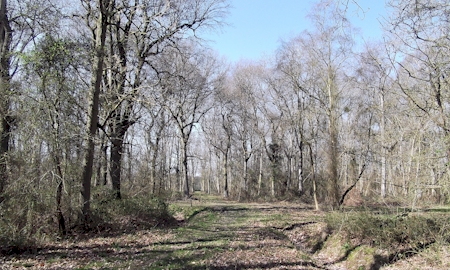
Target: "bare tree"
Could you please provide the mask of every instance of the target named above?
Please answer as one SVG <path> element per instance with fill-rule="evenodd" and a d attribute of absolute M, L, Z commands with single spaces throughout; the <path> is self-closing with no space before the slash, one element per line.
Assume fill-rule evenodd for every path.
<path fill-rule="evenodd" d="M 36 133 L 42 134 L 36 140 L 42 138 L 48 146 L 49 155 L 52 159 L 54 165 L 51 170 L 57 184 L 56 193 L 56 199 L 57 217 L 61 234 L 66 234 L 65 220 L 62 211 L 62 198 L 64 182 L 66 181 L 66 165 L 68 162 L 71 147 L 67 145 L 75 145 L 74 141 L 73 134 L 79 133 L 77 122 L 73 120 L 73 116 L 76 115 L 79 107 L 76 91 L 72 87 L 79 82 L 71 76 L 80 66 L 80 59 L 84 58 L 78 54 L 76 49 L 80 44 L 65 38 L 53 37 L 48 35 L 36 44 L 35 50 L 30 51 L 26 58 L 25 71 L 31 79 L 23 80 L 27 81 L 29 90 L 28 99 L 29 104 L 35 106 L 40 113 L 39 117 L 27 120 L 34 121 L 40 125 L 34 125 L 30 123 L 28 129 L 36 129 Z M 30 89 L 36 89 L 35 92 Z"/>
<path fill-rule="evenodd" d="M 327 156 L 327 160 L 326 171 L 328 196 L 332 207 L 337 207 L 339 202 L 340 190 L 338 181 L 339 179 L 339 149 L 338 145 L 339 133 L 339 122 L 341 115 L 340 103 L 346 83 L 345 78 L 345 72 L 353 42 L 351 34 L 352 30 L 351 26 L 343 16 L 340 10 L 330 5 L 325 1 L 318 4 L 313 12 L 311 16 L 315 27 L 315 32 L 306 32 L 303 48 L 308 49 L 309 53 L 308 61 L 312 68 L 310 79 L 316 79 L 316 84 L 307 90 L 307 94 L 312 98 L 317 100 L 322 107 L 327 119 L 327 148 L 325 152 Z"/>
<path fill-rule="evenodd" d="M 120 198 L 121 166 L 124 139 L 127 131 L 136 121 L 135 105 L 141 89 L 145 86 L 148 73 L 152 69 L 157 72 L 156 56 L 168 48 L 172 47 L 192 33 L 204 28 L 211 28 L 219 26 L 227 8 L 227 3 L 223 0 L 214 0 L 170 1 L 158 0 L 129 3 L 129 1 L 118 1 L 115 9 L 117 13 L 112 19 L 109 41 L 110 42 L 107 74 L 107 86 L 110 105 L 103 126 L 109 126 L 109 136 L 111 140 L 110 172 L 113 188 L 116 198 Z"/>
<path fill-rule="evenodd" d="M 292 131 L 293 144 L 295 145 L 298 158 L 297 188 L 301 194 L 303 191 L 303 184 L 305 180 L 304 163 L 304 158 L 305 144 L 307 140 L 305 132 L 305 125 L 308 114 L 308 109 L 307 105 L 309 97 L 304 89 L 308 83 L 304 80 L 307 70 L 307 66 L 302 62 L 301 58 L 302 51 L 295 39 L 288 42 L 284 42 L 278 52 L 277 57 L 276 70 L 279 74 L 277 79 L 283 83 L 273 84 L 272 88 L 278 100 L 278 106 L 284 110 L 286 118 L 287 124 Z"/>
<path fill-rule="evenodd" d="M 326 173 L 328 197 L 332 206 L 337 207 L 340 195 L 339 180 L 339 149 L 338 145 L 339 135 L 339 125 L 341 114 L 341 103 L 345 81 L 343 76 L 348 55 L 352 40 L 347 36 L 342 36 L 338 26 L 327 24 L 321 14 L 315 14 L 316 32 L 308 32 L 292 41 L 290 45 L 285 47 L 284 52 L 289 55 L 296 51 L 301 53 L 282 60 L 279 65 L 282 75 L 291 85 L 298 104 L 287 104 L 286 108 L 292 108 L 288 113 L 297 118 L 291 118 L 296 129 L 301 132 L 302 122 L 300 117 L 308 115 L 307 111 L 323 114 L 327 123 L 326 127 L 322 126 L 326 142 L 324 153 L 326 157 Z M 300 133 L 298 139 L 297 147 L 301 147 L 301 142 L 308 143 L 307 138 L 302 138 Z M 308 107 L 301 104 L 307 101 Z M 319 107 L 315 109 L 310 105 Z M 287 98 L 285 102 L 291 102 Z"/>
<path fill-rule="evenodd" d="M 234 68 L 231 80 L 231 86 L 233 90 L 232 94 L 235 104 L 235 112 L 234 131 L 237 143 L 239 141 L 239 157 L 242 161 L 243 170 L 242 174 L 242 186 L 247 196 L 252 195 L 252 190 L 249 186 L 250 176 L 249 168 L 250 166 L 249 162 L 254 155 L 257 149 L 258 139 L 258 108 L 256 87 L 258 89 L 258 79 L 259 67 L 252 63 L 238 63 Z"/>
<path fill-rule="evenodd" d="M 445 92 L 449 88 L 448 73 L 448 68 L 450 64 L 450 50 L 448 16 L 450 5 L 445 1 L 436 1 L 432 3 L 428 1 L 417 1 L 412 5 L 406 1 L 391 1 L 390 4 L 393 11 L 388 28 L 391 34 L 392 44 L 397 53 L 391 56 L 397 72 L 397 83 L 402 91 L 418 109 L 428 116 L 445 132 L 446 137 L 449 133 L 449 124 L 446 115 L 447 104 L 449 99 Z"/>
<path fill-rule="evenodd" d="M 92 59 L 93 67 L 89 94 L 88 119 L 86 130 L 86 149 L 83 162 L 82 185 L 81 191 L 82 199 L 82 214 L 81 221 L 85 227 L 89 227 L 91 220 L 90 208 L 91 192 L 91 180 L 93 172 L 94 153 L 95 143 L 95 139 L 98 127 L 99 101 L 100 92 L 103 76 L 103 67 L 105 55 L 105 45 L 107 29 L 111 14 L 111 9 L 114 5 L 114 0 L 98 0 L 98 9 L 96 25 L 94 36 L 94 56 Z"/>
<path fill-rule="evenodd" d="M 0 100 L 0 200 L 2 200 L 2 194 L 9 179 L 10 169 L 8 166 L 8 156 L 10 156 L 12 132 L 13 127 L 18 125 L 18 116 L 13 107 L 17 107 L 15 100 L 19 89 L 14 86 L 18 84 L 13 81 L 14 76 L 18 73 L 21 68 L 22 62 L 20 55 L 33 45 L 35 38 L 46 31 L 50 30 L 49 26 L 53 24 L 54 17 L 58 18 L 57 14 L 54 13 L 55 9 L 53 5 L 47 1 L 43 1 L 41 6 L 32 4 L 28 1 L 2 0 L 0 3 Z"/>
<path fill-rule="evenodd" d="M 161 90 L 166 97 L 164 106 L 176 124 L 181 145 L 182 154 L 181 158 L 183 169 L 183 191 L 185 196 L 189 197 L 190 189 L 188 175 L 188 148 L 191 135 L 195 127 L 211 107 L 209 99 L 211 95 L 222 84 L 222 73 L 219 68 L 218 63 L 212 55 L 201 51 L 199 47 L 195 47 L 193 43 L 188 43 L 183 51 L 180 53 L 174 50 L 164 56 L 166 57 L 163 65 L 167 70 L 161 73 Z"/>
<path fill-rule="evenodd" d="M 358 104 L 362 104 L 362 113 L 372 113 L 373 122 L 379 126 L 378 137 L 379 145 L 378 149 L 372 149 L 372 151 L 377 151 L 377 156 L 379 155 L 381 165 L 380 172 L 380 193 L 381 197 L 385 197 L 387 193 L 388 175 L 388 152 L 391 152 L 396 143 L 393 139 L 389 139 L 387 135 L 387 120 L 390 113 L 388 99 L 392 91 L 393 82 L 391 77 L 392 69 L 384 44 L 380 43 L 367 46 L 366 50 L 360 55 L 360 68 L 356 70 L 357 82 L 359 86 L 356 88 L 362 89 L 354 94 L 367 97 Z"/>
<path fill-rule="evenodd" d="M 216 150 L 222 154 L 223 196 L 228 199 L 229 195 L 229 172 L 230 154 L 232 142 L 234 115 L 233 111 L 235 106 L 232 98 L 231 93 L 227 92 L 224 87 L 221 91 L 217 91 L 214 96 L 214 107 L 209 114 L 209 120 L 203 122 L 202 127 L 204 133 L 210 145 L 212 145 Z"/>

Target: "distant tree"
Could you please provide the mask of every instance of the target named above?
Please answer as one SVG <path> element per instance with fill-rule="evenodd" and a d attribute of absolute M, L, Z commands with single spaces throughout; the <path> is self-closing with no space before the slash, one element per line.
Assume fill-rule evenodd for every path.
<path fill-rule="evenodd" d="M 379 134 L 378 139 L 378 145 L 372 145 L 370 151 L 376 151 L 377 155 L 380 159 L 380 193 L 381 197 L 385 197 L 387 193 L 388 177 L 388 154 L 396 144 L 394 140 L 388 138 L 388 123 L 387 119 L 389 119 L 392 106 L 392 102 L 389 102 L 389 98 L 392 94 L 393 90 L 393 81 L 391 77 L 392 71 L 392 67 L 387 54 L 385 44 L 380 43 L 376 44 L 368 45 L 364 51 L 360 54 L 359 61 L 360 68 L 356 70 L 357 89 L 362 89 L 362 91 L 358 91 L 354 94 L 366 97 L 359 102 L 359 116 L 365 113 L 369 117 L 373 118 L 372 123 L 360 120 L 364 125 L 377 125 L 380 129 L 373 133 Z M 368 142 L 370 138 L 359 140 Z M 356 113 L 354 117 L 359 117 Z M 357 129 L 362 129 L 362 126 Z"/>
<path fill-rule="evenodd" d="M 388 28 L 390 32 L 391 44 L 396 53 L 392 60 L 395 64 L 397 75 L 397 84 L 403 92 L 417 108 L 433 120 L 443 131 L 447 137 L 450 133 L 450 126 L 447 118 L 449 99 L 445 92 L 449 87 L 448 72 L 450 64 L 450 39 L 448 19 L 448 14 L 450 7 L 446 1 L 416 1 L 412 4 L 407 1 L 398 0 L 388 2 L 393 11 L 390 19 Z M 450 146 L 448 149 L 450 158 Z"/>
<path fill-rule="evenodd" d="M 327 126 L 320 125 L 326 144 L 324 152 L 326 158 L 325 175 L 328 197 L 330 203 L 333 208 L 338 207 L 340 197 L 339 172 L 340 161 L 339 144 L 340 119 L 342 102 L 347 82 L 345 73 L 348 67 L 350 54 L 353 44 L 352 35 L 352 27 L 345 18 L 345 14 L 340 7 L 335 5 L 330 1 L 320 1 L 315 7 L 310 16 L 314 26 L 313 31 L 306 31 L 291 44 L 286 46 L 283 51 L 284 55 L 279 66 L 281 72 L 291 84 L 294 90 L 302 93 L 297 96 L 309 101 L 307 110 L 311 111 L 315 114 L 321 114 Z M 292 52 L 297 57 L 288 57 Z M 298 109 L 302 109 L 301 102 Z"/>
<path fill-rule="evenodd" d="M 448 17 L 450 6 L 447 1 L 442 0 L 432 1 L 419 0 L 412 3 L 402 0 L 393 0 L 388 2 L 390 16 L 385 26 L 388 34 L 386 39 L 389 43 L 389 49 L 392 53 L 391 58 L 395 74 L 395 81 L 396 85 L 409 104 L 411 113 L 421 123 L 428 128 L 422 128 L 421 131 L 425 130 L 430 134 L 434 134 L 435 139 L 439 138 L 440 142 L 433 140 L 421 132 L 417 132 L 417 136 L 411 137 L 411 147 L 409 167 L 415 172 L 411 178 L 416 180 L 414 184 L 417 196 L 421 191 L 418 180 L 421 172 L 429 171 L 425 179 L 432 175 L 433 192 L 440 174 L 444 175 L 448 173 L 448 163 L 450 159 L 450 145 L 448 139 L 450 135 L 450 124 L 448 120 L 450 99 L 448 93 L 450 86 L 449 78 L 450 56 L 450 39 Z M 444 155 L 426 156 L 426 148 L 421 144 L 426 137 L 427 145 L 442 144 L 445 151 Z M 427 164 L 426 160 L 432 160 L 433 166 Z M 415 170 L 410 167 L 416 162 Z M 427 119 L 430 123 L 426 123 L 423 119 Z M 434 152 L 442 152 L 436 148 Z M 431 123 L 436 127 L 431 127 Z"/>
<path fill-rule="evenodd" d="M 307 67 L 301 60 L 302 51 L 295 39 L 283 43 L 277 54 L 276 65 L 277 74 L 271 87 L 278 100 L 277 105 L 281 110 L 283 110 L 287 127 L 287 132 L 291 135 L 290 143 L 295 150 L 287 148 L 286 151 L 290 151 L 292 156 L 295 152 L 298 160 L 297 169 L 297 188 L 298 192 L 303 193 L 303 184 L 305 180 L 305 172 L 304 168 L 305 160 L 304 154 L 305 150 L 305 145 L 309 139 L 306 137 L 305 124 L 308 117 L 308 103 L 309 97 L 302 89 L 306 86 L 303 80 Z"/>
<path fill-rule="evenodd" d="M 234 68 L 233 72 L 230 79 L 231 80 L 232 96 L 235 104 L 234 109 L 234 137 L 239 146 L 235 146 L 240 150 L 237 158 L 241 160 L 243 171 L 241 175 L 242 177 L 242 186 L 247 195 L 252 195 L 252 188 L 248 185 L 251 177 L 250 170 L 250 160 L 254 155 L 258 148 L 259 141 L 258 140 L 258 105 L 257 101 L 259 96 L 255 89 L 258 88 L 258 79 L 259 67 L 252 63 L 238 63 Z"/>
<path fill-rule="evenodd" d="M 186 197 L 190 195 L 190 188 L 188 176 L 188 148 L 192 132 L 196 126 L 204 116 L 211 108 L 210 96 L 215 92 L 217 88 L 221 87 L 223 74 L 216 59 L 212 55 L 207 52 L 202 52 L 200 47 L 196 47 L 193 43 L 187 43 L 185 49 L 180 52 L 173 50 L 165 55 L 165 60 L 161 63 L 165 68 L 164 72 L 160 72 L 160 85 L 162 93 L 166 96 L 164 107 L 176 124 L 181 145 L 181 161 L 183 168 L 183 192 Z"/>
<path fill-rule="evenodd" d="M 151 72 L 158 72 L 157 56 L 169 48 L 177 47 L 180 42 L 188 37 L 196 37 L 189 34 L 207 28 L 214 28 L 220 26 L 221 21 L 227 10 L 227 2 L 223 0 L 202 0 L 184 1 L 180 0 L 172 1 L 156 0 L 158 1 L 139 1 L 132 3 L 128 1 L 116 1 L 116 15 L 112 17 L 109 29 L 109 37 L 107 41 L 111 44 L 108 49 L 107 74 L 106 84 L 107 92 L 106 96 L 108 100 L 107 113 L 102 125 L 109 128 L 109 137 L 111 141 L 110 168 L 110 173 L 113 189 L 119 200 L 121 196 L 120 190 L 121 180 L 121 166 L 124 141 L 127 131 L 136 121 L 136 102 L 143 89 L 151 82 L 147 81 Z"/>
<path fill-rule="evenodd" d="M 229 185 L 229 167 L 231 152 L 233 130 L 234 102 L 232 95 L 226 88 L 222 88 L 221 91 L 216 91 L 214 97 L 214 105 L 209 114 L 209 118 L 207 121 L 203 121 L 202 128 L 206 138 L 210 145 L 218 152 L 222 155 L 222 163 L 223 189 L 223 196 L 228 199 L 230 190 Z"/>

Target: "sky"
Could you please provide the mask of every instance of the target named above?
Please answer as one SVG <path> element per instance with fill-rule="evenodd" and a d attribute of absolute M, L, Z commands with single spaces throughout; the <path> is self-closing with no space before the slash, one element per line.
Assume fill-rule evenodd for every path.
<path fill-rule="evenodd" d="M 236 62 L 241 59 L 252 60 L 256 60 L 260 59 L 266 55 L 272 55 L 279 46 L 281 41 L 298 35 L 303 31 L 311 27 L 310 21 L 307 16 L 316 1 L 310 0 L 229 0 L 232 6 L 228 15 L 225 20 L 228 25 L 223 27 L 218 31 L 205 36 L 212 48 L 231 62 Z M 365 40 L 373 40 L 380 39 L 382 33 L 378 19 L 386 15 L 384 4 L 385 0 L 356 0 L 360 8 L 352 4 L 348 8 L 348 17 L 355 27 L 360 28 L 363 36 Z M 352 3 L 353 0 L 348 1 Z"/>

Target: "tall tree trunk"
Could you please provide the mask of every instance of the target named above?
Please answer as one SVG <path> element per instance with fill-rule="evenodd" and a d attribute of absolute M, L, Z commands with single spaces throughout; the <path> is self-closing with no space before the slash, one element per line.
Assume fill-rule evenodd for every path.
<path fill-rule="evenodd" d="M 260 152 L 259 162 L 259 166 L 258 183 L 258 193 L 257 191 L 258 196 L 260 195 L 262 186 L 263 167 L 263 151 Z"/>
<path fill-rule="evenodd" d="M 103 134 L 100 139 L 101 143 L 100 147 L 101 155 L 98 159 L 96 178 L 95 186 L 107 185 L 107 150 L 108 146 L 107 143 L 106 136 L 103 132 Z"/>
<path fill-rule="evenodd" d="M 309 148 L 310 159 L 311 167 L 311 173 L 313 188 L 313 196 L 316 210 L 320 210 L 317 197 L 317 191 L 316 176 L 315 167 L 314 156 L 312 150 L 311 144 L 308 144 Z"/>
<path fill-rule="evenodd" d="M 221 190 L 220 177 L 220 173 L 218 173 L 216 178 L 216 182 L 217 192 L 219 194 Z M 216 154 L 217 162 L 217 167 L 216 171 L 219 172 L 220 172 L 220 156 L 219 151 L 216 151 L 215 154 Z"/>
<path fill-rule="evenodd" d="M 157 162 L 156 161 L 158 157 L 158 147 L 159 142 L 155 143 L 155 148 L 152 155 L 151 162 L 151 177 L 150 181 L 152 186 L 152 194 L 156 194 L 157 181 L 156 180 L 156 167 Z M 159 138 L 157 138 L 157 141 L 159 141 Z"/>
<path fill-rule="evenodd" d="M 289 152 L 286 156 L 287 156 L 286 164 L 287 176 L 286 175 L 284 182 L 283 180 L 284 186 L 284 191 L 282 191 L 286 193 L 288 192 L 291 185 L 292 177 L 292 171 L 293 165 L 292 167 L 293 159 L 293 154 L 292 156 Z"/>
<path fill-rule="evenodd" d="M 0 138 L 0 203 L 3 199 L 2 194 L 8 181 L 7 158 L 9 150 L 9 146 L 11 127 L 10 122 L 12 119 L 10 115 L 10 102 L 9 98 L 10 86 L 10 55 L 12 32 L 7 13 L 7 0 L 0 0 L 0 119 L 1 123 Z"/>
<path fill-rule="evenodd" d="M 328 195 L 332 209 L 337 209 L 339 205 L 340 194 L 338 182 L 339 177 L 338 168 L 338 160 L 339 156 L 338 149 L 338 129 L 337 96 L 335 82 L 335 73 L 332 67 L 330 65 L 328 68 L 327 86 L 328 104 L 328 122 L 329 120 L 328 133 L 329 136 L 328 141 L 328 149 L 327 153 L 328 157 L 327 171 L 328 183 L 327 187 L 328 191 Z"/>
<path fill-rule="evenodd" d="M 101 168 L 102 176 L 102 185 L 105 186 L 107 185 L 108 179 L 108 154 L 107 156 L 108 146 L 106 141 L 105 144 L 102 148 L 102 155 L 101 160 L 102 160 L 101 164 L 102 170 Z"/>
<path fill-rule="evenodd" d="M 251 152 L 249 155 L 247 148 L 247 143 L 245 139 L 244 139 L 240 142 L 242 142 L 243 156 L 243 188 L 245 192 L 248 192 L 248 162 L 251 156 Z M 247 193 L 246 195 L 248 195 Z"/>
<path fill-rule="evenodd" d="M 209 154 L 209 169 L 207 183 L 207 194 L 211 194 L 211 180 L 213 176 L 213 171 L 212 164 L 213 166 L 212 157 L 212 153 L 210 149 Z"/>
<path fill-rule="evenodd" d="M 163 147 L 161 153 L 161 155 L 159 159 L 161 163 L 160 162 L 159 171 L 159 180 L 157 192 L 159 194 L 161 194 L 163 190 L 169 190 L 171 189 L 170 182 L 170 173 L 168 169 L 166 168 L 170 168 L 170 164 L 169 164 L 167 159 L 166 152 L 168 151 L 167 146 L 167 142 L 163 141 L 161 147 Z"/>
<path fill-rule="evenodd" d="M 121 199 L 121 181 L 122 163 L 123 151 L 124 147 L 125 135 L 128 129 L 132 124 L 127 118 L 122 119 L 118 110 L 111 125 L 111 140 L 110 169 L 110 174 L 112 185 L 112 189 L 115 195 L 115 199 Z"/>
<path fill-rule="evenodd" d="M 105 51 L 105 43 L 109 12 L 109 8 L 113 0 L 99 0 L 99 6 L 100 10 L 97 22 L 97 30 L 95 38 L 95 54 L 93 58 L 93 66 L 89 100 L 87 131 L 86 146 L 86 150 L 83 161 L 82 188 L 81 187 L 82 203 L 82 222 L 85 227 L 88 228 L 91 220 L 90 213 L 91 181 L 93 171 L 93 167 L 95 144 L 95 139 L 98 123 L 99 101 L 99 97 L 102 79 L 104 57 Z"/>
<path fill-rule="evenodd" d="M 64 185 L 63 175 L 61 165 L 61 159 L 59 151 L 61 151 L 61 150 L 58 146 L 57 149 L 58 153 L 55 153 L 55 160 L 57 171 L 58 178 L 57 183 L 56 202 L 57 212 L 57 216 L 59 228 L 59 231 L 60 235 L 66 235 L 67 231 L 66 229 L 65 220 L 63 215 L 61 206 L 63 185 Z"/>
<path fill-rule="evenodd" d="M 298 165 L 298 191 L 301 195 L 303 192 L 303 182 L 304 178 L 303 163 L 303 140 L 301 140 L 299 144 L 299 151 L 300 153 Z"/>
<path fill-rule="evenodd" d="M 154 147 L 152 156 L 151 161 L 151 175 L 152 193 L 155 194 L 156 192 L 156 188 L 157 182 L 156 178 L 157 172 L 157 160 L 159 157 L 159 152 L 160 144 L 165 125 L 164 123 L 161 123 L 156 135 L 156 140 L 152 147 Z M 161 182 L 159 185 L 159 189 L 161 189 Z M 161 161 L 160 163 L 162 164 L 165 162 Z M 165 160 L 163 159 L 159 158 L 161 159 L 159 160 Z"/>
<path fill-rule="evenodd" d="M 223 195 L 226 199 L 227 198 L 229 197 L 229 193 L 228 176 L 228 150 L 227 148 L 224 154 L 223 167 L 223 168 L 224 186 L 224 191 Z"/>
<path fill-rule="evenodd" d="M 112 141 L 111 149 L 110 162 L 110 172 L 112 187 L 113 192 L 116 199 L 121 199 L 121 163 L 123 152 L 123 142 L 121 138 L 114 138 Z"/>
<path fill-rule="evenodd" d="M 182 155 L 183 175 L 183 191 L 185 198 L 188 198 L 190 194 L 188 172 L 188 163 L 187 146 L 188 140 L 184 138 L 182 140 Z"/>
<path fill-rule="evenodd" d="M 62 152 L 62 148 L 60 144 L 61 132 L 60 121 L 60 99 L 59 99 L 61 91 L 60 90 L 55 102 L 55 113 L 52 119 L 54 129 L 53 130 L 53 142 L 54 144 L 52 156 L 53 156 L 57 174 L 57 183 L 56 200 L 57 216 L 59 231 L 60 235 L 66 235 L 66 231 L 65 220 L 63 215 L 61 206 L 63 185 L 64 185 L 64 177 L 62 167 L 62 163 L 63 157 Z"/>
<path fill-rule="evenodd" d="M 243 175 L 244 184 L 244 189 L 247 193 L 249 191 L 248 186 L 248 165 L 249 157 L 245 156 L 243 163 L 244 162 L 243 166 L 244 164 L 244 172 L 243 170 L 244 176 Z"/>
<path fill-rule="evenodd" d="M 386 197 L 387 189 L 387 181 L 386 158 L 387 152 L 386 148 L 385 131 L 385 125 L 386 121 L 385 116 L 385 103 L 384 90 L 382 89 L 380 93 L 381 118 L 380 125 L 380 134 L 382 143 L 380 144 L 382 145 L 381 152 L 381 197 L 384 198 Z"/>
<path fill-rule="evenodd" d="M 337 142 L 338 138 L 335 120 L 333 115 L 331 120 L 330 118 L 329 136 L 330 136 L 329 140 L 328 161 L 328 178 L 329 176 L 328 185 L 328 194 L 332 208 L 336 210 L 339 206 L 339 192 L 338 177 L 339 179 L 338 170 L 338 153 Z"/>
<path fill-rule="evenodd" d="M 122 106 L 122 100 L 125 90 L 127 66 L 127 49 L 129 34 L 132 22 L 133 15 L 128 19 L 127 23 L 123 26 L 120 25 L 120 19 L 119 14 L 115 16 L 111 25 L 111 40 L 114 41 L 114 46 L 111 44 L 110 56 L 112 59 L 110 64 L 114 66 L 117 62 L 115 52 L 113 48 L 116 47 L 119 60 L 118 63 L 118 71 L 114 71 L 112 75 L 113 78 L 109 85 L 115 92 L 114 101 L 118 106 L 112 114 L 112 121 L 110 124 L 111 132 L 110 136 L 112 141 L 110 161 L 110 173 L 113 191 L 116 199 L 121 199 L 121 183 L 122 163 L 125 135 L 129 127 L 133 124 L 130 120 L 134 100 L 129 100 Z M 139 87 L 139 75 L 142 68 L 142 61 L 140 61 L 136 68 L 137 68 L 135 85 Z"/>

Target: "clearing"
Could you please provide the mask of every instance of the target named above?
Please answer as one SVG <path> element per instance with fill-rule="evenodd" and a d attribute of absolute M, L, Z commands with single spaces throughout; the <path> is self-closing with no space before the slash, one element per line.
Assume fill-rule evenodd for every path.
<path fill-rule="evenodd" d="M 198 201 L 171 203 L 169 207 L 179 224 L 166 228 L 141 229 L 139 224 L 135 224 L 136 229 L 113 233 L 79 234 L 58 242 L 50 243 L 40 249 L 30 250 L 19 255 L 7 255 L 0 259 L 0 269 L 331 269 L 384 269 L 385 260 L 370 249 L 359 246 L 350 248 L 349 243 L 336 240 L 334 235 L 329 235 L 324 220 L 326 213 L 312 210 L 311 206 L 283 202 L 275 203 L 240 203 L 215 200 L 202 199 Z M 402 259 L 398 258 L 385 267 L 389 269 L 446 269 L 450 267 L 449 262 L 435 261 L 438 254 L 440 259 L 449 257 L 445 247 L 439 246 L 438 250 L 432 253 L 426 250 L 413 256 L 406 256 Z M 135 220 L 128 220 L 132 225 Z"/>

